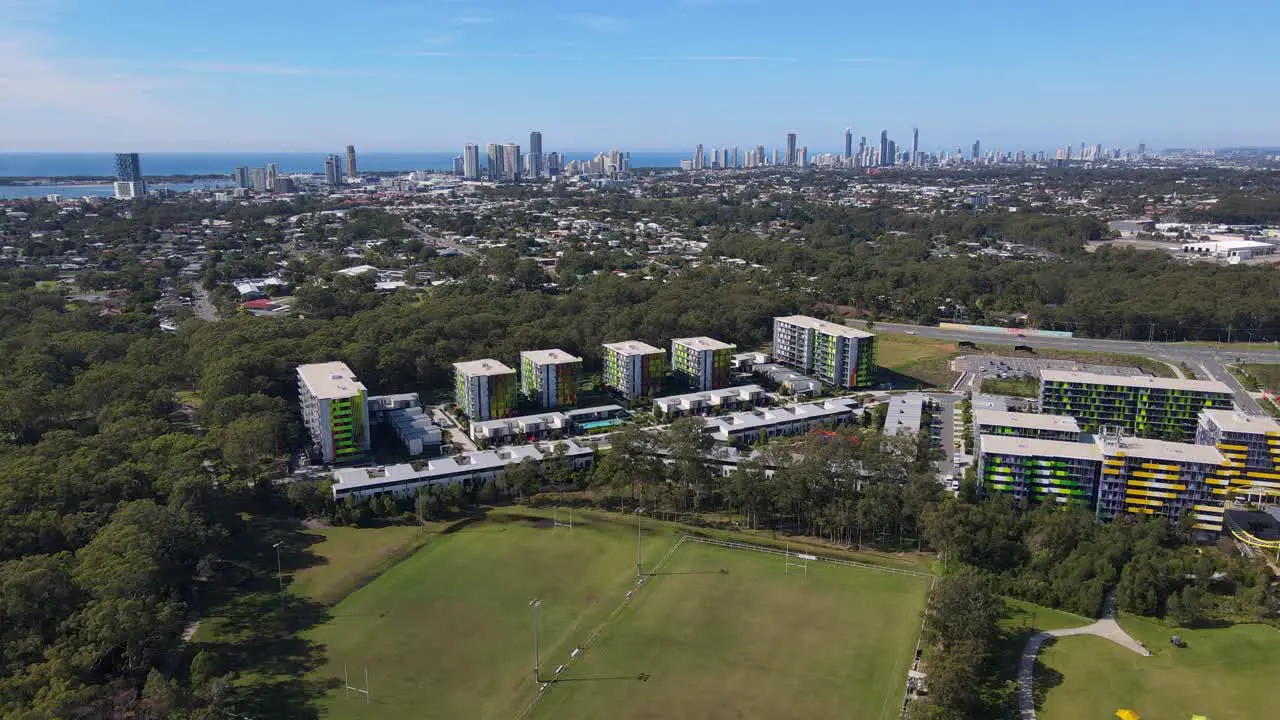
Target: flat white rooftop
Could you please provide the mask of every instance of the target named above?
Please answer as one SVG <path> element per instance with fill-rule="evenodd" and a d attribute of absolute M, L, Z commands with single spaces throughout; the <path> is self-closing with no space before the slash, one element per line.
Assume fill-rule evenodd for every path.
<path fill-rule="evenodd" d="M 507 374 L 513 374 L 517 372 L 499 361 L 492 359 L 481 359 L 472 361 L 454 363 L 455 371 L 467 376 L 487 376 Z"/>
<path fill-rule="evenodd" d="M 1126 387 L 1178 390 L 1221 393 L 1231 395 L 1231 389 L 1222 382 L 1208 380 L 1196 380 L 1173 378 L 1162 378 L 1142 375 L 1116 376 L 1077 371 L 1040 369 L 1041 381 Z"/>
<path fill-rule="evenodd" d="M 1181 463 L 1221 464 L 1226 460 L 1216 448 L 1211 446 L 1132 437 L 1124 437 L 1116 444 L 1105 442 L 1101 435 L 1094 439 L 1098 447 L 1105 454 L 1112 457 L 1134 457 L 1143 459 Z"/>
<path fill-rule="evenodd" d="M 354 374 L 345 363 L 338 361 L 297 366 L 297 373 L 312 395 L 322 400 L 349 398 L 366 391 L 365 386 L 357 380 Z"/>
<path fill-rule="evenodd" d="M 417 482 L 448 481 L 451 477 L 466 474 L 498 470 L 506 466 L 528 459 L 539 461 L 554 453 L 554 443 L 542 443 L 537 445 L 515 446 L 492 450 L 473 452 L 431 460 L 417 468 L 408 463 L 380 467 L 340 469 L 333 472 L 335 494 L 375 485 Z M 561 441 L 567 456 L 572 457 L 590 455 L 593 451 L 570 441 Z"/>
<path fill-rule="evenodd" d="M 867 338 L 874 337 L 873 333 L 868 332 L 840 324 L 833 323 L 802 315 L 774 317 L 775 322 L 781 322 L 796 326 L 815 330 L 830 335 L 853 338 Z"/>
<path fill-rule="evenodd" d="M 520 353 L 522 360 L 526 358 L 539 365 L 554 365 L 581 362 L 582 358 L 578 357 L 559 349 L 550 349 L 546 350 L 538 350 L 524 351 Z"/>
<path fill-rule="evenodd" d="M 625 356 L 645 355 L 665 353 L 665 350 L 656 347 L 640 341 L 625 341 L 614 343 L 605 343 L 602 347 Z"/>
<path fill-rule="evenodd" d="M 1271 417 L 1248 415 L 1235 410 L 1215 409 L 1202 410 L 1202 415 L 1224 431 L 1251 434 L 1257 434 L 1280 433 L 1280 423 Z"/>
<path fill-rule="evenodd" d="M 980 426 L 1013 427 L 1019 428 L 1079 433 L 1080 429 L 1075 418 L 1071 416 L 1013 412 L 992 410 L 975 410 L 973 414 L 976 423 Z"/>
<path fill-rule="evenodd" d="M 1104 455 L 1099 447 L 1094 443 L 1025 438 L 1013 436 L 984 434 L 979 436 L 979 444 L 982 452 L 1023 457 L 1037 457 L 1060 458 L 1101 461 Z"/>
<path fill-rule="evenodd" d="M 852 412 L 861 412 L 857 401 L 851 398 L 838 398 L 822 401 L 761 409 L 753 411 L 734 413 L 724 416 L 705 418 L 704 428 L 715 428 L 716 434 L 725 435 L 800 421 L 820 421 Z"/>
<path fill-rule="evenodd" d="M 697 350 L 711 350 L 732 349 L 737 346 L 711 338 L 703 336 L 698 337 L 694 337 L 673 339 L 673 344 L 677 344 Z"/>

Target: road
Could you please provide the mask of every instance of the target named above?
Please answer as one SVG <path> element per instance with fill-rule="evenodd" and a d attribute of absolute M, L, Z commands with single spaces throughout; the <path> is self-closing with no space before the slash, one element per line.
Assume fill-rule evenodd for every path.
<path fill-rule="evenodd" d="M 193 287 L 194 307 L 194 312 L 198 318 L 211 322 L 216 322 L 218 319 L 216 310 L 206 290 L 198 284 Z"/>
<path fill-rule="evenodd" d="M 1030 335 L 1021 338 L 1014 334 L 960 330 L 892 323 L 875 323 L 872 331 L 909 334 L 925 338 L 954 341 L 968 341 L 986 347 L 994 345 L 1011 346 L 1024 345 L 1034 348 L 1125 354 L 1143 356 L 1179 365 L 1184 363 L 1193 369 L 1198 377 L 1206 377 L 1226 384 L 1234 394 L 1237 405 L 1247 413 L 1257 415 L 1266 414 L 1256 400 L 1225 368 L 1226 362 L 1280 363 L 1280 349 L 1266 351 L 1253 349 L 1233 348 L 1229 345 L 1213 346 L 1201 346 L 1173 343 L 1081 338 L 1042 337 Z M 865 322 L 850 320 L 846 324 L 865 328 Z"/>
<path fill-rule="evenodd" d="M 425 242 L 429 243 L 434 247 L 445 247 L 454 250 L 463 255 L 475 257 L 479 256 L 478 250 L 455 243 L 429 234 L 420 227 L 410 222 L 406 219 L 402 219 L 404 225 L 407 229 L 416 234 Z"/>

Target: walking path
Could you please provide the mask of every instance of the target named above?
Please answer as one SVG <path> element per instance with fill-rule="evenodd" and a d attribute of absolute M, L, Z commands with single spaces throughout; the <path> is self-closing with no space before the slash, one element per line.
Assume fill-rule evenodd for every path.
<path fill-rule="evenodd" d="M 1080 627 L 1039 632 L 1029 638 L 1021 656 L 1018 676 L 1020 716 L 1023 720 L 1035 720 L 1036 716 L 1033 683 L 1036 660 L 1043 643 L 1052 637 L 1062 637 L 1082 635 L 1093 635 L 1107 639 L 1142 656 L 1151 656 L 1150 651 L 1125 632 L 1114 619 L 1113 594 L 1109 594 L 1104 601 L 1102 618 L 1092 624 Z"/>

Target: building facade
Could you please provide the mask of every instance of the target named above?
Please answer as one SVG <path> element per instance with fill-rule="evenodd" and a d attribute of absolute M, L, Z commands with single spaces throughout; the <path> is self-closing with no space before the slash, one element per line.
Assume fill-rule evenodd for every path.
<path fill-rule="evenodd" d="M 300 413 L 312 441 L 313 448 L 326 464 L 362 459 L 370 449 L 369 419 L 367 409 L 367 389 L 355 377 L 351 370 L 342 362 L 301 365 L 297 367 Z"/>
<path fill-rule="evenodd" d="M 1041 373 L 1040 408 L 1043 413 L 1073 416 L 1085 432 L 1094 432 L 1104 428 L 1124 429 L 1136 436 L 1174 440 L 1189 440 L 1195 437 L 1200 411 L 1207 409 L 1233 409 L 1232 392 L 1225 384 L 1216 381 L 1158 378 L 1146 376 L 1112 376 L 1081 372 L 1043 369 Z"/>
<path fill-rule="evenodd" d="M 813 376 L 832 386 L 849 389 L 870 387 L 874 382 L 876 372 L 875 355 L 875 335 L 853 328 L 823 321 L 809 316 L 774 317 L 773 340 L 773 354 L 776 361 Z"/>
<path fill-rule="evenodd" d="M 638 341 L 603 344 L 603 384 L 631 400 L 655 396 L 663 390 L 668 369 L 666 352 L 660 348 Z"/>
<path fill-rule="evenodd" d="M 1230 464 L 1229 475 L 1233 492 L 1251 497 L 1270 498 L 1280 497 L 1280 423 L 1271 417 L 1251 416 L 1235 411 L 1213 409 L 1201 412 L 1195 444 L 1213 447 L 1219 450 Z"/>
<path fill-rule="evenodd" d="M 464 146 L 463 161 L 463 177 L 467 180 L 478 181 L 480 178 L 480 171 L 479 148 L 477 144 L 467 144 Z"/>
<path fill-rule="evenodd" d="M 521 393 L 542 407 L 551 408 L 567 406 L 576 404 L 578 386 L 581 373 L 582 358 L 577 357 L 558 349 L 547 350 L 525 351 L 520 354 L 521 364 L 520 373 Z"/>
<path fill-rule="evenodd" d="M 1050 499 L 1059 503 L 1076 502 L 1091 506 L 1094 501 L 1104 456 L 1095 444 L 1002 435 L 979 435 L 978 476 L 980 486 L 986 491 L 1006 494 L 1020 501 L 1041 501 Z"/>
<path fill-rule="evenodd" d="M 517 403 L 517 384 L 516 371 L 492 358 L 454 364 L 455 372 L 455 402 L 463 414 L 473 421 L 484 421 L 511 416 L 515 411 Z"/>
<path fill-rule="evenodd" d="M 116 181 L 134 183 L 135 196 L 145 196 L 147 191 L 146 184 L 140 166 L 140 159 L 138 153 L 116 153 L 115 158 Z"/>
<path fill-rule="evenodd" d="M 1081 431 L 1074 417 L 1068 416 L 1012 412 L 992 410 L 974 409 L 973 414 L 976 435 L 993 435 L 1072 442 L 1079 442 L 1081 438 Z"/>
<path fill-rule="evenodd" d="M 1126 514 L 1156 515 L 1177 521 L 1185 514 L 1191 514 L 1194 529 L 1216 533 L 1222 530 L 1225 501 L 1230 491 L 1230 466 L 1225 457 L 1213 446 L 1126 437 L 1109 433 L 1097 436 L 1096 443 L 1104 458 L 1097 499 L 1098 516 L 1109 519 Z"/>
<path fill-rule="evenodd" d="M 728 387 L 732 353 L 736 346 L 707 337 L 676 338 L 672 342 L 671 371 L 694 391 L 703 391 Z"/>
<path fill-rule="evenodd" d="M 528 164 L 528 176 L 536 180 L 544 175 L 543 160 L 542 134 L 538 131 L 534 131 L 530 133 L 530 142 Z"/>

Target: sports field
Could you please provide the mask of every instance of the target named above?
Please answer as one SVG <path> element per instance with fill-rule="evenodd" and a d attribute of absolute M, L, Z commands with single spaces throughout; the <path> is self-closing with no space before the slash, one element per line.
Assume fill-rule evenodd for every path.
<path fill-rule="evenodd" d="M 533 718 L 809 716 L 890 717 L 897 713 L 928 587 L 926 578 L 811 563 L 807 575 L 785 575 L 781 556 L 683 543 L 656 575 L 637 588 L 635 574 L 636 524 L 611 515 L 576 514 L 572 533 L 533 513 L 494 511 L 485 520 L 437 537 L 335 606 L 330 621 L 307 632 L 305 639 L 323 645 L 327 663 L 311 676 L 315 682 L 342 680 L 345 665 L 354 686 L 364 686 L 363 668 L 368 667 L 371 702 L 343 692 L 340 681 L 321 702 L 324 716 L 337 719 L 426 718 L 515 718 L 535 700 L 531 598 L 540 598 L 540 655 L 544 682 L 603 624 L 604 630 L 532 707 Z M 646 571 L 676 545 L 677 535 L 669 526 L 645 521 L 643 543 Z"/>
<path fill-rule="evenodd" d="M 640 718 L 843 717 L 873 719 L 899 717 L 907 672 L 910 668 L 928 588 L 928 579 L 880 571 L 809 563 L 807 572 L 794 569 L 786 575 L 783 557 L 685 542 L 587 651 L 547 691 L 532 715 L 536 718 Z"/>
<path fill-rule="evenodd" d="M 1280 707 L 1280 687 L 1274 680 L 1275 668 L 1280 667 L 1280 632 L 1268 626 L 1246 625 L 1200 630 L 1172 630 L 1146 619 L 1122 616 L 1120 624 L 1154 653 L 1150 658 L 1141 657 L 1104 639 L 1088 636 L 1061 638 L 1041 652 L 1035 684 L 1044 687 L 1047 697 L 1039 715 L 1042 720 L 1071 720 L 1113 717 L 1118 708 L 1131 708 L 1147 719 L 1185 720 L 1198 713 L 1214 720 L 1275 717 Z M 1175 633 L 1185 638 L 1187 648 L 1173 648 L 1168 639 Z"/>

